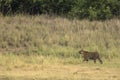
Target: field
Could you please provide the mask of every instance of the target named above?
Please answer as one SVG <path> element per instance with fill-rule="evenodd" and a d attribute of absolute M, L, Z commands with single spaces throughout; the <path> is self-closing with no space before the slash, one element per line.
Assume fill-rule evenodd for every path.
<path fill-rule="evenodd" d="M 70 58 L 65 58 L 63 59 L 50 56 L 49 57 L 39 56 L 23 56 L 25 55 L 18 56 L 11 54 L 7 55 L 0 55 L 0 59 L 2 59 L 0 63 L 0 80 L 119 80 L 120 78 L 119 73 L 120 75 L 120 64 L 119 60 L 109 60 L 111 61 L 104 60 L 104 64 L 101 65 L 100 63 L 95 64 L 91 61 L 86 63 L 84 63 L 78 59 Z M 72 61 L 73 59 L 74 61 L 74 62 Z"/>
<path fill-rule="evenodd" d="M 76 20 L 78 19 L 76 19 L 70 20 L 66 18 L 62 18 L 57 16 L 40 15 L 34 16 L 23 15 L 9 16 L 2 16 L 1 14 L 0 19 L 0 80 L 119 80 L 120 78 L 119 73 L 120 75 L 120 36 L 119 38 L 120 32 L 120 21 L 119 19 L 115 19 L 103 21 Z M 82 57 L 78 54 L 78 50 L 82 49 L 90 51 L 98 51 L 100 54 L 102 58 L 103 62 L 103 65 L 98 62 L 94 65 L 93 61 L 85 62 L 82 61 Z"/>

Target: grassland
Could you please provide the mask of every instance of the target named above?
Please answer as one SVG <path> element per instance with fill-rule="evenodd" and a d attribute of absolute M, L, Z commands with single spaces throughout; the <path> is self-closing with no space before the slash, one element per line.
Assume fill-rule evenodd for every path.
<path fill-rule="evenodd" d="M 51 17 L 46 15 L 36 16 L 21 15 L 18 15 L 14 16 L 0 16 L 0 80 L 119 80 L 120 78 L 119 73 L 120 75 L 120 36 L 119 38 L 120 32 L 120 20 L 116 19 L 109 20 L 103 21 L 97 21 L 79 20 L 75 19 L 71 20 L 64 18 L 53 16 Z M 104 64 L 98 64 L 100 63 L 95 64 L 91 61 L 87 63 L 83 63 L 81 57 L 78 53 L 78 52 L 81 48 L 82 49 L 90 51 L 98 51 L 100 54 L 103 60 Z"/>
<path fill-rule="evenodd" d="M 44 56 L 31 56 L 19 55 L 9 54 L 7 55 L 0 55 L 0 80 L 119 80 L 120 78 L 119 73 L 120 75 L 120 64 L 119 60 L 109 60 L 111 61 L 104 60 L 104 64 L 101 65 L 100 63 L 95 64 L 91 61 L 87 63 L 83 63 L 80 59 L 70 58 L 59 58 L 51 56 L 46 57 Z"/>

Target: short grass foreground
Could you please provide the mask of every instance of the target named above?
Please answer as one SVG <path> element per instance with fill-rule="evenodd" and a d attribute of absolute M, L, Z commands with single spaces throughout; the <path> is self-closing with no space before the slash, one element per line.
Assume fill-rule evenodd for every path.
<path fill-rule="evenodd" d="M 120 78 L 119 73 L 120 75 L 120 61 L 116 59 L 112 60 L 103 60 L 104 62 L 104 64 L 100 64 L 98 61 L 95 65 L 93 62 L 93 61 L 86 62 L 82 62 L 82 59 L 80 58 L 77 59 L 72 57 L 66 58 L 59 58 L 51 56 L 30 56 L 20 55 L 18 56 L 13 54 L 3 55 L 4 54 L 0 55 L 0 80 L 119 80 Z"/>

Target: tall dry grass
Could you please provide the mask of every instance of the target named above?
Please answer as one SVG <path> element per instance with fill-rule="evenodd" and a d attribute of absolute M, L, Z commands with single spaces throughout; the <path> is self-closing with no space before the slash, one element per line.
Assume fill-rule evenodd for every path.
<path fill-rule="evenodd" d="M 120 57 L 119 53 L 120 51 L 120 36 L 119 38 L 120 32 L 120 20 L 116 19 L 109 20 L 105 21 L 97 21 L 79 20 L 75 19 L 71 20 L 64 18 L 53 16 L 51 17 L 46 15 L 36 16 L 21 15 L 17 15 L 15 16 L 0 16 L 0 51 L 3 53 L 15 53 L 22 54 L 22 53 L 30 55 L 31 54 L 35 54 L 46 55 L 44 56 L 50 55 L 64 57 L 68 57 L 72 56 L 76 58 L 78 57 L 78 53 L 77 55 L 78 50 L 82 48 L 83 49 L 90 51 L 98 51 L 103 57 L 107 59 Z"/>

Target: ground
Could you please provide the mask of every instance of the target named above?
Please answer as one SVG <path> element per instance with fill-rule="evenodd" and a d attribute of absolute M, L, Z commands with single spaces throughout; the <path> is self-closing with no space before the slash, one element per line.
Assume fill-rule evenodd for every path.
<path fill-rule="evenodd" d="M 7 56 L 2 55 L 1 58 L 5 61 L 1 61 L 0 64 L 0 80 L 120 80 L 120 75 L 119 77 L 120 71 L 120 62 L 117 61 L 119 60 L 113 60 L 107 61 L 109 60 L 102 60 L 105 62 L 102 64 L 101 65 L 98 61 L 95 65 L 93 61 L 85 62 L 79 61 L 81 60 L 75 60 L 79 62 L 70 63 L 72 60 L 73 59 L 71 58 L 66 59 L 62 59 L 54 57 L 49 57 L 33 56 L 29 57 L 31 56 L 26 57 L 24 56 L 11 56 L 11 57 L 7 55 Z M 41 59 L 43 59 L 43 62 L 41 62 Z M 70 59 L 71 61 L 69 61 Z"/>

